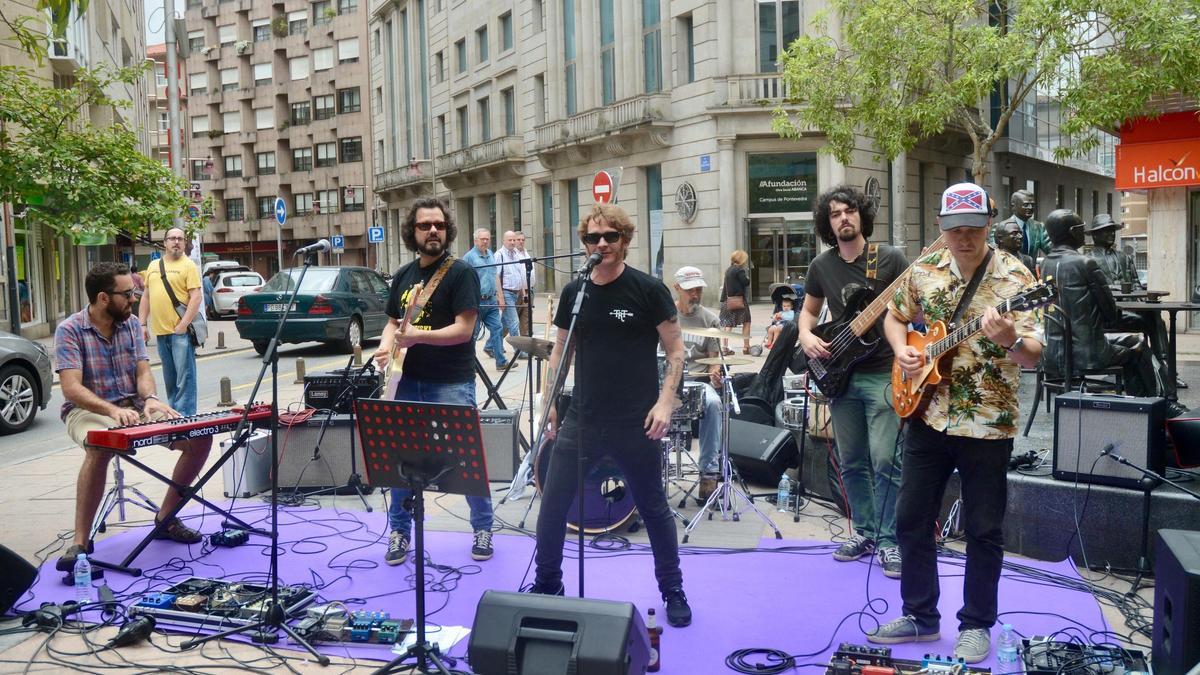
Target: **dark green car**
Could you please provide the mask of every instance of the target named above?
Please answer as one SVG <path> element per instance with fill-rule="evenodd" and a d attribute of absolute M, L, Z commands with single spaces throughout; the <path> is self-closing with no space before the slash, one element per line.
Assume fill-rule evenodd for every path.
<path fill-rule="evenodd" d="M 306 274 L 281 335 L 281 343 L 323 342 L 334 345 L 343 353 L 349 353 L 365 339 L 380 336 L 388 320 L 385 311 L 389 290 L 387 282 L 376 271 L 362 267 L 311 267 Z M 245 295 L 239 301 L 235 325 L 240 337 L 252 341 L 257 353 L 264 353 L 302 268 L 288 268 L 274 275 L 258 292 Z"/>

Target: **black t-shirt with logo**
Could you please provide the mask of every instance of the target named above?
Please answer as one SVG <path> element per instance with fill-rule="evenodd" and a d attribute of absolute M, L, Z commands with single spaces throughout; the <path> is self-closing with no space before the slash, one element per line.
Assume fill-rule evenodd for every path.
<path fill-rule="evenodd" d="M 413 320 L 409 330 L 434 330 L 452 325 L 457 315 L 467 311 L 478 312 L 481 296 L 478 277 L 472 267 L 460 260 L 455 260 L 424 307 Z M 446 383 L 470 382 L 474 380 L 474 343 L 469 339 L 457 345 L 443 346 L 420 344 L 408 348 L 403 365 L 404 376 L 431 382 Z M 402 321 L 411 299 L 412 289 L 418 281 L 427 286 L 445 258 L 445 254 L 429 267 L 421 267 L 419 258 L 400 268 L 393 277 L 386 312 L 389 317 Z"/>
<path fill-rule="evenodd" d="M 575 330 L 576 340 L 575 373 L 572 406 L 573 413 L 584 425 L 641 423 L 658 398 L 659 388 L 656 355 L 659 338 L 656 326 L 676 315 L 676 308 L 669 291 L 663 282 L 627 265 L 619 277 L 604 285 L 588 284 Z M 572 309 L 581 283 L 577 278 L 563 289 L 554 321 L 555 326 L 565 329 L 570 327 Z"/>

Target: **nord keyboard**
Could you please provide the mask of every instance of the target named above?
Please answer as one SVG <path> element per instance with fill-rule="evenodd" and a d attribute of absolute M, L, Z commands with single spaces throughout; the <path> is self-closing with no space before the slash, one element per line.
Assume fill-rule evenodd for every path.
<path fill-rule="evenodd" d="M 216 411 L 166 420 L 88 431 L 87 445 L 112 450 L 127 451 L 155 445 L 166 445 L 177 441 L 214 435 L 235 430 L 243 415 L 243 408 L 234 408 L 227 411 Z M 270 418 L 271 407 L 265 404 L 255 404 L 250 407 L 248 419 L 254 421 Z"/>

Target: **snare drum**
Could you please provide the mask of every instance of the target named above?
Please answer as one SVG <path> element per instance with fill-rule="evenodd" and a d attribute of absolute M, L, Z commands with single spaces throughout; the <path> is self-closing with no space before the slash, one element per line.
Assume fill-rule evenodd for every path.
<path fill-rule="evenodd" d="M 807 405 L 807 397 L 803 395 L 785 399 L 778 404 L 776 417 L 780 424 L 785 428 L 791 430 L 799 430 L 804 426 L 804 422 Z"/>
<path fill-rule="evenodd" d="M 782 377 L 782 387 L 786 397 L 790 397 L 802 395 L 805 390 L 807 381 L 807 372 L 800 374 L 784 374 Z"/>
<path fill-rule="evenodd" d="M 680 400 L 680 406 L 672 412 L 672 420 L 691 420 L 701 418 L 704 412 L 704 406 L 705 384 L 698 382 L 684 382 Z"/>

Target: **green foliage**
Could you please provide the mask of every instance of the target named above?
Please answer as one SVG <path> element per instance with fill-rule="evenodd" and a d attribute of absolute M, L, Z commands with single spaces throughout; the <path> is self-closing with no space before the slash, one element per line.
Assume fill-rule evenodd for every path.
<path fill-rule="evenodd" d="M 48 38 L 59 38 L 64 36 L 72 15 L 72 8 L 79 17 L 86 11 L 89 0 L 36 0 L 33 4 L 38 13 L 34 14 L 15 15 L 15 11 L 25 10 L 26 4 L 8 3 L 0 3 L 0 23 L 5 24 L 12 34 L 8 39 L 16 43 L 18 47 L 36 60 L 38 65 L 42 64 L 48 49 Z M 48 18 L 50 22 L 50 36 L 47 35 L 46 25 Z"/>

